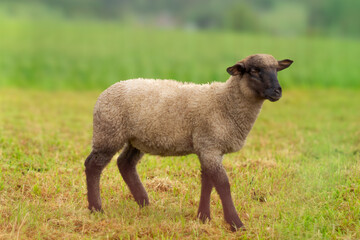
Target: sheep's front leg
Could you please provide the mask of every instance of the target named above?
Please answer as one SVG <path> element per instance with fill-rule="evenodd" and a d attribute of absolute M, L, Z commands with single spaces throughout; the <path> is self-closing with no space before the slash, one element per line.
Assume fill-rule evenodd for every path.
<path fill-rule="evenodd" d="M 100 181 L 101 172 L 110 161 L 114 154 L 114 153 L 110 152 L 92 151 L 90 155 L 86 158 L 85 164 L 86 170 L 85 168 L 88 194 L 87 192 L 89 206 L 87 207 L 91 210 L 101 211 L 101 202 L 99 185 Z"/>
<path fill-rule="evenodd" d="M 222 156 L 217 154 L 200 154 L 199 158 L 201 163 L 202 172 L 209 176 L 215 188 L 219 195 L 222 202 L 225 221 L 231 225 L 231 230 L 234 231 L 244 226 L 237 214 L 231 195 L 230 186 L 228 178 L 225 170 L 222 164 Z"/>
<path fill-rule="evenodd" d="M 202 171 L 201 178 L 201 184 L 202 182 L 201 189 L 201 194 L 198 212 L 198 218 L 204 222 L 208 219 L 208 220 L 212 219 L 210 217 L 210 199 L 211 193 L 213 186 L 213 184 L 209 175 L 204 171 Z"/>
<path fill-rule="evenodd" d="M 120 156 L 118 157 L 117 164 L 120 172 L 123 178 L 139 206 L 141 207 L 149 204 L 149 201 L 147 193 L 140 179 L 136 170 L 136 166 L 138 162 L 144 154 L 142 152 L 128 144 L 124 149 Z"/>

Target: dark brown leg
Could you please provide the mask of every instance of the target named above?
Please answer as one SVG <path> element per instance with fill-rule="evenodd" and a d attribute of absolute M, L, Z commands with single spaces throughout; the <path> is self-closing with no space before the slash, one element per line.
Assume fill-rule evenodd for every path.
<path fill-rule="evenodd" d="M 226 172 L 221 163 L 222 157 L 220 156 L 212 156 L 207 154 L 200 156 L 200 160 L 203 173 L 209 176 L 213 184 L 221 199 L 223 207 L 224 217 L 226 222 L 231 225 L 231 230 L 234 231 L 244 226 L 237 214 L 231 195 L 230 186 L 228 178 Z"/>
<path fill-rule="evenodd" d="M 87 193 L 89 205 L 88 208 L 91 210 L 101 211 L 101 204 L 100 191 L 99 186 L 101 173 L 104 168 L 108 164 L 115 153 L 111 152 L 98 152 L 93 150 L 87 158 L 85 162 L 85 169 L 87 185 L 88 195 Z"/>
<path fill-rule="evenodd" d="M 210 178 L 206 173 L 207 172 L 202 171 L 201 180 L 202 185 L 201 188 L 201 194 L 198 212 L 198 215 L 197 215 L 200 220 L 204 222 L 208 219 L 209 220 L 211 219 L 210 214 L 210 198 L 213 185 Z"/>
<path fill-rule="evenodd" d="M 219 180 L 221 179 L 214 180 L 214 184 L 217 191 L 221 199 L 223 207 L 224 215 L 226 222 L 230 224 L 232 229 L 230 230 L 235 231 L 240 228 L 243 227 L 243 224 L 238 216 L 238 215 L 231 196 L 230 185 L 225 171 L 223 168 L 216 173 L 216 176 L 211 177 L 213 178 L 211 179 L 216 179 L 219 175 L 225 180 Z"/>
<path fill-rule="evenodd" d="M 144 154 L 137 149 L 128 144 L 124 149 L 117 161 L 118 167 L 121 174 L 123 178 L 131 192 L 136 201 L 139 205 L 141 207 L 149 204 L 149 201 L 147 193 L 140 179 L 136 170 L 136 165 L 143 155 Z"/>

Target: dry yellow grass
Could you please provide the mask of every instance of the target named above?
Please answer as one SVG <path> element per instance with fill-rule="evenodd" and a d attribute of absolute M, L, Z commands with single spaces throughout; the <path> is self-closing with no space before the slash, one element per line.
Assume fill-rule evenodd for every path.
<path fill-rule="evenodd" d="M 246 225 L 247 231 L 232 233 L 223 219 L 220 199 L 214 190 L 211 200 L 212 220 L 204 225 L 196 219 L 200 190 L 200 167 L 196 156 L 176 157 L 161 157 L 145 155 L 138 167 L 140 176 L 149 194 L 151 205 L 139 210 L 121 177 L 113 160 L 104 171 L 101 182 L 104 213 L 91 214 L 87 209 L 86 190 L 83 162 L 90 150 L 92 108 L 99 92 L 48 92 L 6 89 L 0 92 L 0 239 L 177 239 L 318 239 L 323 238 L 360 239 L 360 231 L 360 159 L 359 96 L 358 92 L 347 90 L 312 90 L 286 91 L 282 100 L 274 104 L 266 103 L 244 149 L 238 153 L 230 154 L 223 159 L 230 179 L 234 201 L 241 218 Z"/>

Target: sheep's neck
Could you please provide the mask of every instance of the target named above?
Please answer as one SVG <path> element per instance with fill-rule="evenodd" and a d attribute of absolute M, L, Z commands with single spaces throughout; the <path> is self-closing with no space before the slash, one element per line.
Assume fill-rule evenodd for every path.
<path fill-rule="evenodd" d="M 225 84 L 227 93 L 226 96 L 225 105 L 227 109 L 228 115 L 232 120 L 237 130 L 236 132 L 243 141 L 249 133 L 261 109 L 264 100 L 256 98 L 250 98 L 246 96 L 241 89 L 236 79 L 231 79 Z"/>

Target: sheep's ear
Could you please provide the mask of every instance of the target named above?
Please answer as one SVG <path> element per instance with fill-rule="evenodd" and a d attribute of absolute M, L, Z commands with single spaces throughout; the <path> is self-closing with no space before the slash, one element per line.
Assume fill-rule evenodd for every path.
<path fill-rule="evenodd" d="M 289 59 L 285 59 L 285 60 L 278 61 L 278 64 L 277 71 L 280 71 L 289 67 L 293 62 L 293 61 Z"/>
<path fill-rule="evenodd" d="M 231 75 L 233 76 L 238 75 L 239 75 L 245 71 L 245 67 L 244 63 L 240 62 L 241 63 L 238 63 L 232 66 L 227 68 L 227 72 Z"/>

